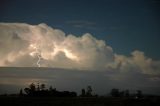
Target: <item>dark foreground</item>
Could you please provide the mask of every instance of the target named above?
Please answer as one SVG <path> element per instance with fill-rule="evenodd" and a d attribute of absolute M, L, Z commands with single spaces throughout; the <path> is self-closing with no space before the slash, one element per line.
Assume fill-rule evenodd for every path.
<path fill-rule="evenodd" d="M 88 97 L 84 98 L 77 97 L 69 98 L 59 98 L 43 97 L 44 98 L 36 97 L 0 97 L 0 105 L 3 106 L 160 106 L 160 98 L 158 97 L 141 99 L 127 98 L 118 98 L 108 97 L 104 97 L 92 98 L 94 97 L 86 98 Z"/>

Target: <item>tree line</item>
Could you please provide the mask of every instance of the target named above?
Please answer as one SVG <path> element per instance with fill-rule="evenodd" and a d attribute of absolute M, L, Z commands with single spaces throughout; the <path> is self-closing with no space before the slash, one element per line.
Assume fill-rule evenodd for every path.
<path fill-rule="evenodd" d="M 121 90 L 114 88 L 113 88 L 110 93 L 112 97 L 130 97 L 131 95 L 128 89 L 126 90 L 119 91 Z M 136 93 L 133 95 L 137 98 L 142 98 L 143 97 L 142 92 L 141 90 L 136 90 Z"/>
<path fill-rule="evenodd" d="M 32 83 L 27 87 L 23 89 L 25 90 L 21 89 L 19 94 L 21 95 L 19 96 L 31 96 L 46 97 L 50 97 L 48 96 L 55 97 L 76 97 L 78 96 L 76 92 L 64 91 L 59 91 L 55 88 L 54 88 L 51 86 L 48 88 L 47 89 L 45 84 L 41 84 L 37 83 L 37 84 Z M 129 90 L 125 90 L 121 91 L 119 89 L 113 88 L 112 90 L 111 88 L 110 95 L 113 97 L 129 97 L 131 96 Z M 97 94 L 93 94 L 93 91 L 91 86 L 87 86 L 85 90 L 84 87 L 81 91 L 81 95 L 80 93 L 79 97 L 98 97 L 98 95 Z M 141 90 L 137 90 L 136 94 L 135 95 L 136 98 L 142 98 L 142 92 Z M 22 92 L 24 91 L 25 93 Z"/>
<path fill-rule="evenodd" d="M 20 91 L 20 95 L 23 96 L 36 96 L 41 97 L 45 96 L 49 97 L 47 96 L 58 97 L 76 97 L 77 95 L 77 93 L 76 92 L 64 91 L 58 91 L 55 87 L 54 89 L 51 85 L 49 88 L 50 89 L 47 89 L 45 84 L 39 84 L 39 82 L 36 86 L 34 83 L 32 83 L 28 86 L 30 87 L 27 87 L 24 89 L 25 93 L 24 95 L 22 88 Z"/>

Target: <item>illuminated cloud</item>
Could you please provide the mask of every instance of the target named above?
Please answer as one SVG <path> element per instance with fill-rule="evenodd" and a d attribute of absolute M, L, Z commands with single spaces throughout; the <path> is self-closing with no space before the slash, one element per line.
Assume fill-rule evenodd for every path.
<path fill-rule="evenodd" d="M 130 56 L 120 55 L 113 52 L 112 48 L 105 43 L 105 41 L 94 38 L 91 34 L 87 33 L 81 36 L 82 37 L 77 37 L 73 35 L 66 35 L 62 30 L 52 28 L 46 25 L 47 24 L 32 25 L 21 23 L 0 23 L 0 58 L 1 58 L 0 62 L 0 66 L 4 66 L 11 67 L 9 66 L 22 67 L 36 67 L 40 66 L 42 67 L 65 68 L 71 69 L 90 70 L 107 70 L 123 72 L 127 72 L 135 70 L 141 73 L 155 76 L 160 75 L 160 61 L 155 61 L 150 58 L 145 56 L 143 52 L 137 50 L 132 52 Z"/>
<path fill-rule="evenodd" d="M 160 61 L 155 61 L 150 58 L 145 56 L 143 52 L 135 50 L 135 52 L 134 50 L 131 54 L 131 56 L 128 56 L 127 58 L 127 56 L 115 54 L 115 59 L 114 63 L 108 65 L 108 69 L 109 68 L 112 70 L 118 70 L 122 72 L 134 71 L 139 72 L 145 74 L 151 75 L 154 76 L 159 76 L 160 78 L 159 74 L 160 76 Z"/>
<path fill-rule="evenodd" d="M 66 35 L 63 31 L 56 29 L 54 29 L 50 27 L 45 24 L 33 25 L 24 24 L 20 23 L 1 23 L 0 26 L 1 39 L 0 42 L 2 50 L 1 48 L 0 58 L 1 56 L 0 66 L 11 66 L 22 67 L 26 66 L 35 67 L 39 66 L 39 64 L 43 67 L 69 68 L 84 69 L 97 69 L 101 68 L 102 69 L 104 68 L 106 63 L 109 63 L 113 61 L 113 57 L 114 57 L 112 50 L 112 48 L 106 45 L 104 41 L 100 40 L 98 40 L 88 33 L 85 34 L 80 37 L 77 37 L 73 35 Z"/>

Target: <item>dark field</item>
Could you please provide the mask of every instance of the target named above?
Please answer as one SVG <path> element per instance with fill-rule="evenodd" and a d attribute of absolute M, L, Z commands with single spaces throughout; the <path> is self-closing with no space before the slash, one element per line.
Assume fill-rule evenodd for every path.
<path fill-rule="evenodd" d="M 100 97 L 96 98 L 92 97 L 88 98 L 87 97 L 82 98 L 78 97 L 70 98 L 59 98 L 45 97 L 39 98 L 41 97 L 0 97 L 0 105 L 3 106 L 160 106 L 160 98 L 158 97 L 149 98 L 143 99 L 123 98 L 119 98 L 107 97 Z"/>

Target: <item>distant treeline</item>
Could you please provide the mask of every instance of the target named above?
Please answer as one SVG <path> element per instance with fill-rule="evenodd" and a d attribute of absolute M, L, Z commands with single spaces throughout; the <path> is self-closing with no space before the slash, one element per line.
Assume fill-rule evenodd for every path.
<path fill-rule="evenodd" d="M 21 89 L 19 95 L 22 96 L 33 96 L 44 97 L 42 96 L 47 97 L 45 96 L 50 97 L 48 96 L 55 97 L 78 97 L 76 96 L 83 97 L 98 97 L 98 95 L 97 94 L 93 94 L 93 91 L 91 86 L 87 86 L 87 87 L 85 90 L 84 87 L 81 91 L 81 94 L 79 95 L 78 96 L 76 92 L 64 91 L 59 91 L 55 88 L 54 88 L 51 86 L 48 88 L 47 89 L 45 84 L 41 84 L 37 83 L 38 84 L 31 83 L 30 85 L 23 90 L 24 89 Z M 111 88 L 110 95 L 113 97 L 129 97 L 134 96 L 136 98 L 141 98 L 143 97 L 142 92 L 141 90 L 137 90 L 137 91 L 133 96 L 133 94 L 131 95 L 129 91 L 129 90 L 120 91 L 119 89 L 113 88 L 112 90 Z"/>
<path fill-rule="evenodd" d="M 51 85 L 48 90 L 47 88 L 46 90 L 46 85 L 44 84 L 39 84 L 39 83 L 36 85 L 33 83 L 29 85 L 30 86 L 24 89 L 25 93 L 24 95 L 22 88 L 20 91 L 20 95 L 23 96 L 36 96 L 41 97 L 45 96 L 49 97 L 47 96 L 58 97 L 76 97 L 77 95 L 77 93 L 76 92 L 64 91 L 59 91 L 55 89 L 57 88 L 53 88 Z"/>
<path fill-rule="evenodd" d="M 7 95 L 8 94 L 2 95 L 0 95 L 0 102 L 1 106 L 160 106 L 160 96 L 150 95 L 143 95 L 141 90 L 137 90 L 137 92 L 133 94 L 130 94 L 129 90 L 120 90 L 116 88 L 111 89 L 110 94 L 110 95 L 103 96 L 99 96 L 94 93 L 91 86 L 87 86 L 85 89 L 81 89 L 81 92 L 78 96 L 76 92 L 64 91 L 59 91 L 51 86 L 47 88 L 45 84 L 41 84 L 37 83 L 38 84 L 31 83 L 29 86 L 23 89 L 20 89 L 19 93 L 15 94 L 11 94 Z"/>
<path fill-rule="evenodd" d="M 36 86 L 34 83 L 31 83 L 29 86 L 24 89 L 25 94 L 24 92 L 23 94 L 23 89 L 21 89 L 19 95 L 22 96 L 36 96 L 41 97 L 45 96 L 49 97 L 47 96 L 56 97 L 76 97 L 78 96 L 77 93 L 72 91 L 73 92 L 67 91 L 59 91 L 55 88 L 54 88 L 51 86 L 48 88 L 47 89 L 45 84 L 39 84 L 39 82 Z M 82 94 L 79 96 L 84 97 L 91 97 L 96 96 L 98 95 L 94 95 L 92 94 L 92 90 L 91 86 L 88 86 L 86 90 L 84 89 L 82 89 Z"/>

